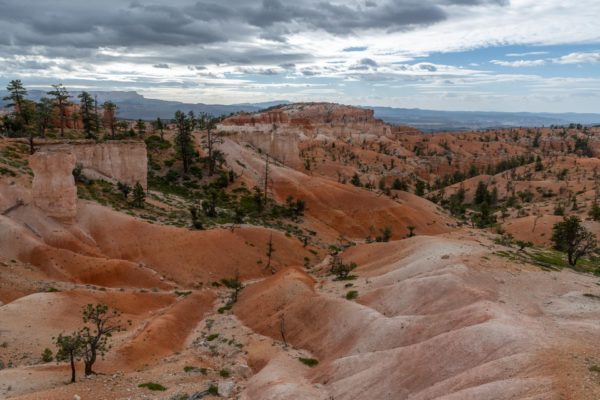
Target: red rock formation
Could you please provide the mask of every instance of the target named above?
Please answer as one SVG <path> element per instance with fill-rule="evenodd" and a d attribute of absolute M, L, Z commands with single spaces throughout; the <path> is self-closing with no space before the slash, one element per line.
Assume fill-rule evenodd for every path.
<path fill-rule="evenodd" d="M 343 125 L 355 123 L 364 123 L 383 124 L 380 120 L 375 119 L 373 110 L 327 103 L 301 103 L 284 106 L 280 108 L 254 114 L 243 113 L 230 117 L 223 122 L 224 125 L 246 125 L 269 124 L 287 124 L 297 126 L 309 126 L 312 124 L 328 124 Z"/>

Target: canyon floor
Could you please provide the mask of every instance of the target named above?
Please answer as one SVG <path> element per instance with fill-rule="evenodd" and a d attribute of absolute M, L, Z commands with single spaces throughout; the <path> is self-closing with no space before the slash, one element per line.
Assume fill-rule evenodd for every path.
<path fill-rule="evenodd" d="M 222 398 L 252 400 L 313 399 L 331 400 L 370 399 L 452 400 L 459 399 L 600 399 L 600 278 L 594 273 L 598 263 L 592 256 L 577 268 L 567 268 L 549 244 L 553 224 L 563 218 L 554 211 L 561 206 L 568 215 L 579 215 L 592 233 L 600 232 L 600 223 L 588 217 L 597 193 L 597 157 L 577 153 L 576 139 L 587 135 L 592 153 L 600 132 L 507 130 L 427 135 L 410 128 L 387 126 L 362 109 L 313 103 L 229 118 L 219 126 L 225 181 L 215 217 L 201 216 L 202 229 L 194 229 L 189 208 L 202 208 L 216 191 L 205 171 L 193 178 L 169 172 L 181 168 L 173 150 L 174 131 L 167 130 L 164 140 L 148 141 L 148 189 L 144 209 L 124 201 L 111 177 L 75 181 L 70 172 L 39 182 L 25 142 L 0 138 L 0 361 L 0 397 L 14 399 L 155 399 Z M 119 310 L 128 327 L 111 338 L 112 348 L 93 368 L 98 373 L 85 378 L 79 361 L 77 383 L 69 384 L 69 365 L 40 359 L 45 348 L 55 351 L 52 338 L 81 328 L 81 307 L 98 302 Z M 478 208 L 455 213 L 444 203 L 457 190 L 465 190 L 465 204 L 472 204 L 480 181 L 500 198 L 495 223 L 479 229 L 469 218 Z M 44 207 L 68 214 L 56 185 L 76 186 L 75 213 L 67 220 L 51 216 Z M 270 211 L 240 213 L 265 180 Z M 37 157 L 47 157 L 49 172 L 71 166 L 40 143 Z M 329 269 L 338 257 L 344 264 L 357 264 L 347 279 L 338 279 Z M 524 160 L 504 168 L 497 165 L 530 154 L 539 155 L 544 168 Z M 244 284 L 235 303 L 225 280 L 237 277 Z M 303 212 L 286 214 L 294 198 L 306 202 Z M 195 133 L 196 148 L 202 157 L 204 132 Z M 158 383 L 165 390 L 153 391 L 139 384 Z M 428 184 L 425 193 L 418 193 L 420 182 Z M 466 176 L 472 164 L 477 173 Z"/>

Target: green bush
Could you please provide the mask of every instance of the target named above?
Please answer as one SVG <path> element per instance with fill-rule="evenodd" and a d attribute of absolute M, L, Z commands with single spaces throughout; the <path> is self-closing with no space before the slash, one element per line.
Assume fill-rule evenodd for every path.
<path fill-rule="evenodd" d="M 228 378 L 231 374 L 231 372 L 227 369 L 222 369 L 219 371 L 219 375 L 224 378 Z"/>
<path fill-rule="evenodd" d="M 152 382 L 146 382 L 148 383 L 143 383 L 138 385 L 138 387 L 142 388 L 146 388 L 153 391 L 165 391 L 168 389 L 167 388 L 160 384 Z"/>
<path fill-rule="evenodd" d="M 167 149 L 171 147 L 171 143 L 168 141 L 161 139 L 160 136 L 154 135 L 151 136 L 145 139 L 145 142 L 149 150 L 162 150 Z"/>
<path fill-rule="evenodd" d="M 319 362 L 318 360 L 311 358 L 304 358 L 300 357 L 299 360 L 301 362 L 306 365 L 310 367 L 315 367 Z"/>
<path fill-rule="evenodd" d="M 208 393 L 211 395 L 216 396 L 218 395 L 218 386 L 211 384 L 208 389 Z"/>
<path fill-rule="evenodd" d="M 53 359 L 53 355 L 52 351 L 48 348 L 45 348 L 43 352 L 41 357 L 43 362 L 47 363 L 52 361 Z"/>
<path fill-rule="evenodd" d="M 219 335 L 220 334 L 217 333 L 209 335 L 206 339 L 208 341 L 212 341 L 219 337 Z"/>
<path fill-rule="evenodd" d="M 352 290 L 347 292 L 346 297 L 347 300 L 353 300 L 357 298 L 358 296 L 358 291 L 354 290 Z"/>

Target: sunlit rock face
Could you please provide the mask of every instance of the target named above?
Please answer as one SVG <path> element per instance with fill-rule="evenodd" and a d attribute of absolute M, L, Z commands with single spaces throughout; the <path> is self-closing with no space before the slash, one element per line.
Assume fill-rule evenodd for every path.
<path fill-rule="evenodd" d="M 132 186 L 139 182 L 145 190 L 147 186 L 147 152 L 145 142 L 133 141 L 126 142 L 121 141 L 95 144 L 76 144 L 72 145 L 69 151 L 76 156 L 76 163 L 81 165 L 86 176 L 92 179 L 101 179 L 113 182 L 119 182 L 126 183 Z"/>
<path fill-rule="evenodd" d="M 72 153 L 61 151 L 39 151 L 30 157 L 29 164 L 34 174 L 32 185 L 32 198 L 34 205 L 40 209 L 48 216 L 67 222 L 72 220 L 76 216 L 77 190 L 72 172 L 76 164 L 76 157 Z"/>

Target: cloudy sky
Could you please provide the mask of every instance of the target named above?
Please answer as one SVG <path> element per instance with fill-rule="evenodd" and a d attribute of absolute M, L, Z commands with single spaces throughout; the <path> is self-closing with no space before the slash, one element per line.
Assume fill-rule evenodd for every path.
<path fill-rule="evenodd" d="M 29 89 L 44 88 L 62 81 L 69 89 L 135 90 L 148 97 L 182 101 L 226 104 L 286 99 L 292 101 L 333 101 L 349 104 L 456 110 L 538 111 L 600 112 L 600 0 L 333 0 L 180 0 L 158 1 L 0 0 L 0 83 L 3 87 L 11 79 L 22 79 Z"/>

